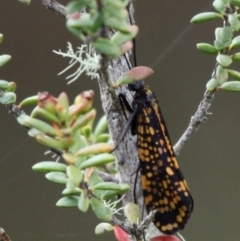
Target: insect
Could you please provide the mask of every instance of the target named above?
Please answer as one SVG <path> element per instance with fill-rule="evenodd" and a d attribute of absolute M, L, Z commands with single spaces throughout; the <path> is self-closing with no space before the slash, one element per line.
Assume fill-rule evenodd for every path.
<path fill-rule="evenodd" d="M 133 99 L 132 106 L 129 105 L 124 95 L 119 96 L 122 107 L 124 106 L 132 112 L 129 122 L 131 122 L 131 131 L 133 135 L 137 135 L 137 143 L 138 155 L 140 163 L 141 180 L 144 202 L 148 211 L 157 210 L 153 222 L 160 231 L 165 234 L 173 234 L 184 227 L 193 209 L 193 201 L 186 182 L 183 176 L 174 153 L 165 122 L 156 98 L 150 89 L 143 82 L 137 82 L 128 85 L 128 90 L 135 92 Z"/>

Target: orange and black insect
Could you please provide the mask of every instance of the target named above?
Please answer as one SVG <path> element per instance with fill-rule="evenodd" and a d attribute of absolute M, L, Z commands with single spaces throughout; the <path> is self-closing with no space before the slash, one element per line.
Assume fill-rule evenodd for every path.
<path fill-rule="evenodd" d="M 131 130 L 133 135 L 137 135 L 137 143 L 138 155 L 140 163 L 141 181 L 143 192 L 144 201 L 148 212 L 153 210 L 157 210 L 153 222 L 160 231 L 166 234 L 173 234 L 184 227 L 193 209 L 193 201 L 186 182 L 183 176 L 174 153 L 165 122 L 156 98 L 150 89 L 144 85 L 144 82 L 137 82 L 128 85 L 128 90 L 135 92 L 132 106 L 130 107 L 124 96 L 120 95 L 121 104 L 126 106 L 129 109 L 131 109 L 132 115 L 130 119 L 131 123 Z"/>

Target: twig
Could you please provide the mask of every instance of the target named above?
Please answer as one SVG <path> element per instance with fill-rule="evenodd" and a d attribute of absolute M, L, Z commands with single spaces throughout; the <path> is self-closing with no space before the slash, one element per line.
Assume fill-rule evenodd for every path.
<path fill-rule="evenodd" d="M 208 92 L 208 91 L 204 94 L 204 98 L 203 99 L 200 103 L 197 110 L 194 115 L 191 118 L 189 125 L 186 130 L 178 141 L 174 146 L 174 150 L 177 156 L 181 150 L 185 144 L 190 138 L 193 133 L 197 130 L 200 125 L 200 124 L 205 123 L 207 119 L 206 114 L 208 113 L 208 109 L 210 108 L 212 100 L 214 96 L 215 95 L 211 92 Z"/>
<path fill-rule="evenodd" d="M 66 15 L 66 10 L 65 6 L 62 5 L 57 2 L 58 1 L 52 0 L 41 0 L 42 3 L 46 8 L 51 10 L 65 17 Z"/>

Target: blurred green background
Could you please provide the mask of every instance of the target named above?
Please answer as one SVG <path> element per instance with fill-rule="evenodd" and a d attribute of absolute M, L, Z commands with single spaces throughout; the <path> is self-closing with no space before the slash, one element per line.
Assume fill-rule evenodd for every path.
<path fill-rule="evenodd" d="M 136 5 L 136 21 L 140 28 L 140 32 L 137 38 L 137 53 L 138 65 L 144 65 L 152 67 L 156 73 L 147 82 L 158 97 L 173 143 L 177 141 L 187 126 L 199 103 L 203 96 L 206 82 L 210 79 L 215 62 L 215 57 L 202 54 L 196 50 L 196 42 L 213 42 L 215 28 L 222 25 L 221 20 L 192 26 L 189 22 L 194 14 L 204 11 L 212 11 L 211 1 L 173 0 L 164 1 L 154 0 L 143 1 L 137 0 Z M 186 145 L 180 154 L 179 159 L 181 168 L 188 183 L 195 201 L 194 211 L 185 229 L 182 233 L 187 241 L 211 241 L 238 240 L 240 233 L 240 210 L 239 206 L 240 198 L 240 127 L 239 123 L 240 115 L 240 95 L 226 92 L 217 92 L 215 96 L 208 119 Z M 56 201 L 61 197 L 62 186 L 48 182 L 42 174 L 35 173 L 30 169 L 34 163 L 51 158 L 43 155 L 45 148 L 39 145 L 32 139 L 28 137 L 25 129 L 20 127 L 12 116 L 8 114 L 4 106 L 0 106 L 0 226 L 6 229 L 13 241 L 52 240 L 58 241 L 65 240 L 71 241 L 80 240 L 115 240 L 112 234 L 99 236 L 95 236 L 94 229 L 98 221 L 93 215 L 84 214 L 75 209 L 62 209 L 55 206 Z M 4 34 L 4 40 L 0 47 L 0 54 L 6 53 L 12 55 L 11 63 L 0 69 L 0 78 L 16 82 L 18 86 L 17 94 L 19 101 L 26 97 L 46 90 L 57 96 L 61 91 L 66 91 L 72 99 L 81 91 L 89 89 L 95 89 L 95 104 L 100 117 L 102 113 L 97 86 L 96 82 L 82 78 L 78 81 L 70 85 L 66 85 L 65 76 L 56 76 L 70 61 L 55 54 L 51 50 L 66 50 L 66 45 L 69 40 L 75 47 L 80 43 L 65 29 L 65 19 L 59 15 L 45 9 L 41 4 L 41 0 L 33 0 L 31 6 L 26 6 L 15 0 L 0 0 L 0 32 Z M 239 70 L 240 66 L 235 64 L 235 69 Z M 63 5 L 69 1 L 62 0 Z"/>

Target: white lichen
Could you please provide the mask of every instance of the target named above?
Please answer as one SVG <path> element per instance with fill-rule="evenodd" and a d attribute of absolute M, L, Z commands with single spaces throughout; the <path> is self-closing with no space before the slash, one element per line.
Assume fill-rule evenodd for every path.
<path fill-rule="evenodd" d="M 72 74 L 66 77 L 67 81 L 69 78 L 68 84 L 72 83 L 73 82 L 79 78 L 81 74 L 85 72 L 88 77 L 89 75 L 91 79 L 97 78 L 95 79 L 99 79 L 99 75 L 98 71 L 100 68 L 100 57 L 91 46 L 92 45 L 87 45 L 83 44 L 79 47 L 78 47 L 76 52 L 74 52 L 72 45 L 68 41 L 67 51 L 66 53 L 61 51 L 62 50 L 56 51 L 54 50 L 53 52 L 64 57 L 67 57 L 71 59 L 69 63 L 69 66 L 59 73 L 59 75 L 63 74 L 64 73 L 75 65 L 79 63 L 79 66 L 76 71 Z"/>

